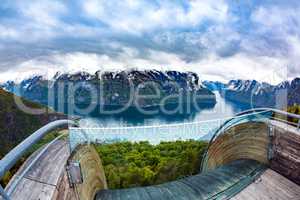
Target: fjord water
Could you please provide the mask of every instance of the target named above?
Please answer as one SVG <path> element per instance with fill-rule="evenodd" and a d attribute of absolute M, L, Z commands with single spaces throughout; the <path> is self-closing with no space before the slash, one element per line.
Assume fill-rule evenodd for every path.
<path fill-rule="evenodd" d="M 151 143 L 157 144 L 161 141 L 173 141 L 178 139 L 182 140 L 193 139 L 202 139 L 207 137 L 211 132 L 223 123 L 227 119 L 244 110 L 249 109 L 249 106 L 230 102 L 225 100 L 218 92 L 215 92 L 217 103 L 213 106 L 204 108 L 199 111 L 191 113 L 190 115 L 180 116 L 157 115 L 150 117 L 144 117 L 143 115 L 139 115 L 135 113 L 131 115 L 129 112 L 128 116 L 108 117 L 85 117 L 80 120 L 80 125 L 82 128 L 86 128 L 85 133 L 89 133 L 94 140 L 99 140 L 110 141 L 116 139 L 116 140 L 137 141 L 148 141 Z M 157 129 L 154 135 L 140 131 L 135 132 L 135 129 L 130 129 L 127 131 L 122 131 L 115 134 L 109 134 L 100 128 L 126 127 L 147 126 L 155 126 L 174 125 L 187 122 L 187 126 L 176 126 L 175 131 L 168 132 L 168 134 L 163 134 L 163 129 Z M 189 131 L 189 127 L 191 127 L 190 122 L 200 123 L 196 126 L 200 131 Z"/>

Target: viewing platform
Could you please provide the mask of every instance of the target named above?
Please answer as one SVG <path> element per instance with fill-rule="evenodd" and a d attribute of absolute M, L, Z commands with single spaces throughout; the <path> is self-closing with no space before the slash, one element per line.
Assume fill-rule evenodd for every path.
<path fill-rule="evenodd" d="M 108 135 L 116 130 L 109 129 L 99 129 L 99 138 L 88 134 L 90 132 L 83 132 L 79 138 L 71 134 L 81 134 L 77 131 L 85 128 L 69 128 L 68 133 L 69 137 L 60 136 L 31 155 L 15 175 L 6 188 L 0 191 L 3 199 L 53 199 L 62 200 L 81 199 L 86 200 L 90 199 L 103 200 L 143 199 L 147 200 L 166 199 L 232 199 L 236 200 L 273 199 L 300 199 L 300 132 L 298 124 L 292 123 L 285 119 L 293 117 L 299 120 L 300 116 L 272 109 L 257 109 L 244 112 L 224 121 L 220 127 L 209 134 L 211 139 L 209 145 L 201 163 L 201 173 L 163 184 L 143 187 L 113 190 L 108 188 L 104 170 L 101 159 L 92 144 L 100 141 L 102 133 L 107 131 Z M 53 122 L 40 129 L 5 156 L 0 162 L 0 174 L 2 178 L 5 171 L 9 170 L 26 150 L 53 129 L 67 125 L 74 127 L 76 123 L 66 120 L 60 120 L 60 122 Z M 155 130 L 167 131 L 167 126 L 161 127 L 145 127 L 144 133 Z M 203 127 L 202 123 L 195 122 L 189 127 L 194 127 L 189 131 L 199 131 Z M 187 124 L 181 124 L 188 129 Z M 117 133 L 122 133 L 123 127 Z M 143 130 L 140 126 L 136 129 Z"/>

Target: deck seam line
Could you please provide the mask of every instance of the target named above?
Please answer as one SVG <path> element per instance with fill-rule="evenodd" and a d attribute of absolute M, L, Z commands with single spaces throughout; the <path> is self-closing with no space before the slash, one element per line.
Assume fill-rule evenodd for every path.
<path fill-rule="evenodd" d="M 33 179 L 35 178 L 28 177 L 24 177 L 24 179 L 27 179 L 34 182 L 40 183 L 46 185 L 52 186 L 55 187 L 56 190 L 58 191 L 57 185 L 51 184 L 52 183 L 48 183 L 41 181 Z"/>

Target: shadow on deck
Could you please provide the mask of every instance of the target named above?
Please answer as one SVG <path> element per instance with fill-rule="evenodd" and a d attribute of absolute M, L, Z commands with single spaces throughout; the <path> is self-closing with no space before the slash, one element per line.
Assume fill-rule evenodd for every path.
<path fill-rule="evenodd" d="M 95 199 L 98 200 L 112 200 L 116 199 L 123 200 L 137 200 L 141 199 L 145 200 L 174 199 L 182 200 L 187 199 L 191 200 L 202 199 L 207 199 L 228 198 L 233 196 L 243 188 L 254 181 L 254 179 L 266 169 L 266 166 L 254 160 L 238 160 L 212 171 L 175 181 L 159 185 L 154 186 L 117 190 L 103 190 L 99 191 Z"/>

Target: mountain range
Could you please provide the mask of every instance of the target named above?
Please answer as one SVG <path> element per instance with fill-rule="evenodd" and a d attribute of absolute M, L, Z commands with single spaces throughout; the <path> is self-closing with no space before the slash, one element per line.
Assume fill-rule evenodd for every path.
<path fill-rule="evenodd" d="M 210 97 L 201 99 L 202 103 L 210 103 L 214 104 L 215 96 L 211 91 L 218 91 L 226 100 L 238 103 L 250 105 L 254 107 L 268 107 L 283 108 L 296 104 L 300 104 L 300 78 L 296 78 L 290 81 L 285 81 L 276 85 L 271 84 L 254 80 L 231 80 L 227 83 L 212 81 L 201 81 L 196 73 L 189 72 L 147 70 L 143 71 L 133 70 L 127 71 L 104 72 L 98 71 L 92 74 L 86 72 L 68 73 L 57 73 L 50 81 L 41 76 L 34 76 L 17 83 L 13 81 L 9 81 L 0 85 L 5 90 L 16 94 L 33 101 L 56 108 L 59 98 L 65 102 L 69 101 L 68 91 L 70 83 L 80 85 L 77 89 L 74 95 L 75 103 L 87 104 L 94 100 L 90 96 L 89 88 L 93 87 L 102 94 L 102 98 L 98 98 L 100 104 L 112 106 L 120 106 L 125 104 L 129 101 L 130 85 L 131 83 L 135 90 L 139 87 L 142 94 L 154 95 L 155 91 L 151 86 L 144 83 L 155 83 L 161 94 L 161 99 L 146 99 L 138 103 L 145 107 L 159 104 L 162 99 L 172 95 L 182 93 L 184 97 L 188 94 L 198 94 Z M 49 90 L 54 93 L 52 102 L 49 102 Z M 174 99 L 170 98 L 166 103 L 179 103 Z M 64 90 L 62 97 L 59 97 L 58 92 Z M 188 100 L 184 99 L 184 103 L 189 103 Z"/>
<path fill-rule="evenodd" d="M 204 85 L 211 90 L 219 91 L 221 95 L 227 100 L 239 103 L 251 105 L 254 107 L 269 107 L 280 108 L 280 109 L 297 104 L 300 104 L 300 78 L 296 78 L 290 81 L 284 81 L 277 85 L 273 85 L 263 82 L 259 82 L 255 80 L 231 80 L 226 84 L 219 82 L 208 81 L 204 81 L 203 84 Z"/>
<path fill-rule="evenodd" d="M 151 98 L 139 98 L 137 104 L 142 107 L 147 107 L 158 106 L 165 99 L 164 104 L 179 104 L 179 98 L 171 98 L 171 96 L 177 95 L 181 97 L 181 103 L 191 103 L 191 100 L 186 97 L 192 97 L 196 95 L 201 96 L 200 103 L 215 104 L 215 95 L 208 89 L 200 83 L 198 75 L 192 72 L 164 71 L 152 70 L 139 71 L 137 70 L 129 70 L 127 71 L 104 72 L 98 71 L 92 74 L 86 72 L 70 73 L 57 73 L 50 81 L 41 76 L 35 76 L 17 83 L 13 81 L 8 81 L 0 86 L 6 90 L 33 101 L 56 108 L 58 107 L 58 102 L 70 103 L 73 99 L 73 104 L 88 105 L 91 103 L 107 106 L 122 106 L 127 104 L 132 96 L 130 92 L 135 92 L 132 101 L 130 106 L 135 106 L 132 102 L 135 102 L 137 89 L 141 95 L 147 95 Z M 156 95 L 159 93 L 160 97 L 150 97 Z M 49 94 L 52 95 L 49 99 Z"/>

